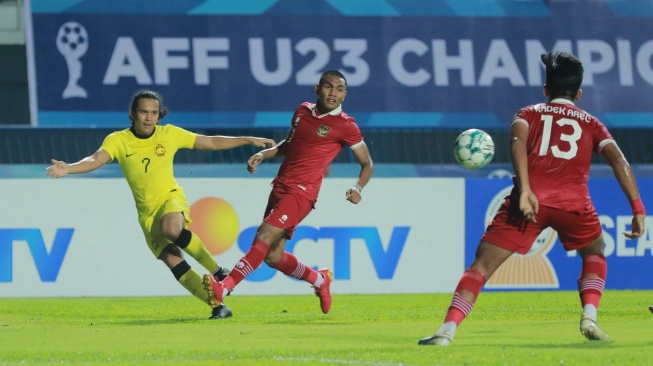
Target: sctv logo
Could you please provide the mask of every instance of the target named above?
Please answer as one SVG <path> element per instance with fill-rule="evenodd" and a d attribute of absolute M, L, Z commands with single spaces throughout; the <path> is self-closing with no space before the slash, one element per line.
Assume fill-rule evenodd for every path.
<path fill-rule="evenodd" d="M 74 229 L 70 228 L 57 228 L 50 251 L 48 252 L 41 230 L 37 228 L 18 229 L 16 228 L 0 228 L 0 283 L 5 282 L 12 282 L 13 278 L 13 255 L 14 243 L 25 242 L 31 254 L 40 278 L 44 282 L 55 282 L 62 265 L 73 235 Z"/>
<path fill-rule="evenodd" d="M 299 241 L 311 240 L 315 243 L 325 239 L 333 241 L 334 277 L 340 280 L 346 280 L 351 279 L 351 251 L 352 240 L 362 240 L 365 244 L 378 278 L 383 279 L 392 279 L 405 244 L 410 228 L 406 227 L 394 227 L 386 249 L 384 249 L 377 227 L 325 227 L 317 228 L 306 226 L 298 226 L 292 240 L 288 241 L 285 248 L 288 252 L 293 253 L 296 245 Z M 270 279 L 279 272 L 267 266 L 262 266 L 246 278 L 250 281 L 265 281 Z M 258 227 L 251 227 L 242 231 L 238 239 L 238 246 L 244 253 L 248 250 Z"/>
<path fill-rule="evenodd" d="M 393 227 L 386 246 L 383 242 L 376 226 L 347 227 L 327 226 L 318 228 L 309 226 L 298 226 L 291 240 L 286 243 L 285 250 L 293 254 L 298 243 L 304 244 L 327 240 L 333 242 L 333 268 L 336 279 L 343 280 L 351 279 L 352 254 L 352 246 L 363 241 L 365 245 L 378 279 L 392 279 L 404 248 L 410 231 L 410 227 L 404 226 Z M 258 226 L 248 227 L 239 232 L 239 220 L 235 210 L 229 203 L 222 199 L 213 197 L 206 197 L 195 202 L 191 207 L 191 215 L 192 223 L 189 228 L 199 236 L 213 256 L 222 254 L 236 243 L 239 249 L 244 253 L 248 251 L 251 245 Z M 263 265 L 247 277 L 247 281 L 265 281 L 271 279 L 278 271 Z"/>

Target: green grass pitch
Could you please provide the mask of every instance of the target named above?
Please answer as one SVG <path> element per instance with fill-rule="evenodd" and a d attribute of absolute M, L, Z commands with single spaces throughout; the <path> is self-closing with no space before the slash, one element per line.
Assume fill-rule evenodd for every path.
<path fill-rule="evenodd" d="M 450 294 L 335 295 L 331 312 L 325 315 L 320 312 L 316 296 L 229 296 L 226 302 L 234 311 L 234 318 L 208 321 L 209 309 L 191 297 L 0 299 L 0 365 L 144 365 L 157 364 L 180 365 L 212 365 L 216 364 L 255 365 L 546 365 L 646 365 L 653 357 L 653 316 L 647 308 L 653 304 L 653 291 L 609 291 L 605 292 L 599 313 L 599 324 L 612 337 L 609 342 L 587 341 L 579 333 L 580 306 L 577 292 L 494 292 L 482 293 L 474 310 L 458 330 L 454 343 L 450 347 L 418 346 L 417 341 L 438 329 L 450 300 Z"/>

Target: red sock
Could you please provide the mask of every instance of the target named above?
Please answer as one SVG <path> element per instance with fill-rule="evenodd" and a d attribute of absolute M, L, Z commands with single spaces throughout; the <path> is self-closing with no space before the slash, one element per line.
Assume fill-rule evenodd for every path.
<path fill-rule="evenodd" d="M 485 276 L 480 272 L 468 269 L 461 278 L 455 291 L 452 301 L 445 318 L 444 323 L 453 322 L 458 326 L 471 311 L 475 301 L 483 286 L 486 281 Z M 466 290 L 470 292 L 474 295 L 474 303 L 467 300 L 460 295 L 460 290 Z"/>
<path fill-rule="evenodd" d="M 578 281 L 578 285 L 581 304 L 583 307 L 589 304 L 593 305 L 598 309 L 607 274 L 607 265 L 605 257 L 602 255 L 590 255 L 590 256 L 583 258 L 583 263 L 581 275 Z"/>
<path fill-rule="evenodd" d="M 269 245 L 261 240 L 255 239 L 253 244 L 249 250 L 232 269 L 229 275 L 222 282 L 225 288 L 230 291 L 247 276 L 261 265 L 269 249 Z"/>
<path fill-rule="evenodd" d="M 270 266 L 289 276 L 309 282 L 310 284 L 314 284 L 317 280 L 319 273 L 311 268 L 300 262 L 298 260 L 294 255 L 288 252 L 284 252 L 281 260 L 277 264 Z"/>

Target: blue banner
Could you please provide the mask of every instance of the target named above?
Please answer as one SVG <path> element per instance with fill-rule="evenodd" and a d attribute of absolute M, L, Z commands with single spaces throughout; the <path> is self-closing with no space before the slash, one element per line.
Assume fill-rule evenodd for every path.
<path fill-rule="evenodd" d="M 650 266 L 653 255 L 653 239 L 651 232 L 653 221 L 649 215 L 646 219 L 647 230 L 643 237 L 633 240 L 627 239 L 622 233 L 630 230 L 632 215 L 630 205 L 622 192 L 616 179 L 602 178 L 594 178 L 589 181 L 590 192 L 602 225 L 608 269 L 606 289 L 653 289 L 653 278 L 645 274 L 650 272 Z M 576 290 L 582 264 L 580 257 L 575 252 L 565 252 L 555 231 L 547 228 L 536 240 L 530 252 L 525 255 L 513 255 L 504 263 L 486 285 L 487 290 L 532 290 L 551 289 Z M 481 236 L 505 197 L 512 187 L 511 182 L 505 179 L 493 179 L 467 178 L 466 183 L 466 236 L 465 241 L 466 245 L 465 262 L 466 268 L 472 263 Z M 646 192 L 653 190 L 653 179 L 638 179 L 639 191 Z"/>
<path fill-rule="evenodd" d="M 609 2 L 484 1 L 481 7 L 474 1 L 361 1 L 377 10 L 367 12 L 344 1 L 316 1 L 313 7 L 302 7 L 295 1 L 253 1 L 243 5 L 219 5 L 212 1 L 162 1 L 159 9 L 147 9 L 143 5 L 74 0 L 56 2 L 32 0 L 32 11 L 34 63 L 38 122 L 39 126 L 95 125 L 125 126 L 128 101 L 135 90 L 146 87 L 161 92 L 172 112 L 170 121 L 183 126 L 285 126 L 298 103 L 316 98 L 313 88 L 323 70 L 338 69 L 348 77 L 349 89 L 343 108 L 363 126 L 413 127 L 417 126 L 468 127 L 506 127 L 515 111 L 525 105 L 543 101 L 542 89 L 544 73 L 539 54 L 555 49 L 575 53 L 585 64 L 584 95 L 578 105 L 597 115 L 607 126 L 641 126 L 651 123 L 649 96 L 653 90 L 653 38 L 641 29 L 649 29 L 651 13 L 628 6 L 612 7 Z"/>

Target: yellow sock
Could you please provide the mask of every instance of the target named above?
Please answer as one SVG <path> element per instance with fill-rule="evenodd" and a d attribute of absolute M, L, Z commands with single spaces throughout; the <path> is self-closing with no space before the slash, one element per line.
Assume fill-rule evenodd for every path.
<path fill-rule="evenodd" d="M 202 278 L 195 270 L 191 269 L 188 271 L 178 279 L 178 282 L 194 296 L 199 299 L 205 304 L 209 304 L 209 296 L 204 287 L 202 282 Z"/>
<path fill-rule="evenodd" d="M 218 268 L 218 264 L 208 251 L 205 246 L 201 240 L 196 234 L 192 233 L 190 242 L 183 250 L 193 258 L 201 265 L 211 274 L 214 274 Z"/>

